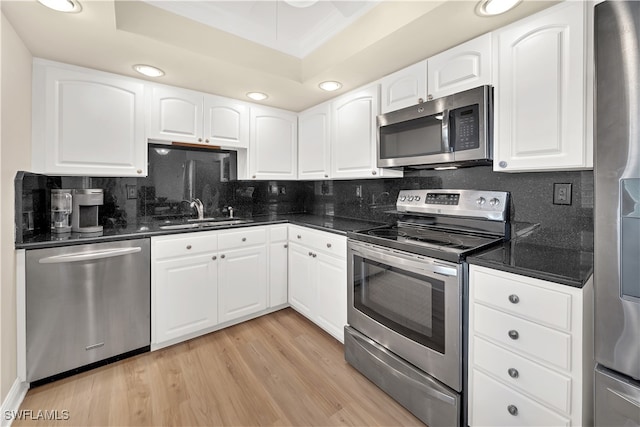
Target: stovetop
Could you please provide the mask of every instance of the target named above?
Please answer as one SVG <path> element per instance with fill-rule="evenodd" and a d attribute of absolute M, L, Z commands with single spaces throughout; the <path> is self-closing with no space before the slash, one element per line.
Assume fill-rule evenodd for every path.
<path fill-rule="evenodd" d="M 348 237 L 355 240 L 435 258 L 459 263 L 467 256 L 502 242 L 508 238 L 508 210 L 509 198 L 506 192 L 485 192 L 466 190 L 402 190 L 398 196 L 397 207 L 400 218 L 396 223 L 386 226 L 348 233 Z"/>

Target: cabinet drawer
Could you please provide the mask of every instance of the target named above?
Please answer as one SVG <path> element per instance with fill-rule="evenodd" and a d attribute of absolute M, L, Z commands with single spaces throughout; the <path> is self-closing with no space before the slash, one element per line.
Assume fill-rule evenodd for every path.
<path fill-rule="evenodd" d="M 472 278 L 474 299 L 508 312 L 529 319 L 533 321 L 568 331 L 571 329 L 571 295 L 565 293 L 543 288 L 535 285 L 540 280 L 527 278 L 507 273 L 501 274 L 474 269 Z"/>
<path fill-rule="evenodd" d="M 288 226 L 286 225 L 281 225 L 279 226 L 271 226 L 269 227 L 270 239 L 271 242 L 284 241 L 288 240 L 287 239 L 288 234 L 287 232 Z"/>
<path fill-rule="evenodd" d="M 531 399 L 526 397 L 473 368 L 471 372 L 472 378 L 472 384 L 470 400 L 471 404 L 470 426 L 570 426 L 570 420 L 550 410 Z M 510 408 L 515 414 L 510 413 Z"/>
<path fill-rule="evenodd" d="M 218 236 L 218 241 L 220 250 L 253 246 L 258 245 L 262 245 L 266 243 L 266 227 L 247 227 L 239 230 L 227 231 L 220 232 Z"/>
<path fill-rule="evenodd" d="M 308 229 L 301 227 L 291 227 L 289 235 L 289 240 L 300 244 L 309 249 L 328 253 L 338 257 L 346 257 L 346 236 L 341 236 L 336 234 Z"/>
<path fill-rule="evenodd" d="M 152 259 L 156 260 L 164 258 L 183 256 L 208 252 L 213 252 L 217 251 L 218 243 L 216 232 L 204 232 L 202 233 L 187 233 L 176 236 L 169 236 L 152 238 Z"/>
<path fill-rule="evenodd" d="M 479 334 L 505 346 L 567 371 L 570 371 L 571 336 L 567 334 L 501 312 L 476 303 L 473 307 L 474 311 L 473 320 L 474 324 L 472 334 Z M 510 338 L 512 333 L 518 334 L 516 339 Z"/>
<path fill-rule="evenodd" d="M 571 379 L 546 368 L 540 365 L 477 337 L 473 337 L 473 366 L 481 368 L 509 385 L 522 390 L 557 409 L 566 413 L 570 413 L 571 389 Z"/>

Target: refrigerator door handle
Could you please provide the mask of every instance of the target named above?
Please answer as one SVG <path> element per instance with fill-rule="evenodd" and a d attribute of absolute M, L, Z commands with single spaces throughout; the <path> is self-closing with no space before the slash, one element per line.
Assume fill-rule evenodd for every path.
<path fill-rule="evenodd" d="M 620 415 L 640 425 L 640 402 L 635 401 L 634 399 L 610 388 L 607 388 L 607 400 L 611 408 Z"/>
<path fill-rule="evenodd" d="M 112 249 L 99 251 L 83 252 L 73 254 L 59 255 L 43 258 L 39 260 L 39 264 L 54 264 L 74 262 L 93 260 L 109 258 L 137 253 L 143 250 L 139 247 Z"/>

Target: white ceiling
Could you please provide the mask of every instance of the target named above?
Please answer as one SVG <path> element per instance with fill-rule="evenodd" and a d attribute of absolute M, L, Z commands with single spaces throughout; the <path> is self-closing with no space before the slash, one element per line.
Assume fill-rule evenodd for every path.
<path fill-rule="evenodd" d="M 178 15 L 299 58 L 303 58 L 378 4 L 380 0 L 353 1 L 349 0 L 331 0 L 287 2 L 281 0 L 203 1 L 186 1 L 142 0 L 147 3 Z M 301 4 L 305 7 L 296 6 Z"/>
<path fill-rule="evenodd" d="M 314 49 L 312 42 L 298 44 L 311 52 L 301 57 L 280 51 L 152 5 L 140 0 L 81 0 L 84 9 L 79 14 L 66 14 L 53 11 L 32 0 L 0 0 L 0 9 L 34 56 L 144 79 L 132 70 L 132 64 L 144 63 L 161 67 L 167 73 L 159 79 L 145 79 L 175 86 L 241 99 L 251 90 L 269 93 L 269 98 L 261 103 L 294 111 L 300 111 L 482 34 L 548 7 L 558 1 L 525 0 L 511 12 L 491 18 L 477 16 L 474 12 L 477 0 L 382 0 L 366 11 L 362 9 L 352 11 L 347 20 L 360 12 L 364 14 Z M 226 8 L 248 13 L 244 18 L 226 18 L 240 28 L 242 19 L 248 22 L 261 16 L 250 11 L 267 5 L 279 6 L 272 2 L 237 1 L 231 6 L 227 0 Z M 317 87 L 323 80 L 339 80 L 344 87 L 336 93 L 327 93 Z M 216 1 L 202 1 L 212 10 L 221 5 Z M 316 6 L 333 6 L 345 0 L 337 0 Z M 178 0 L 168 0 L 167 3 L 183 3 Z M 294 40 L 288 40 L 288 45 L 295 45 Z"/>

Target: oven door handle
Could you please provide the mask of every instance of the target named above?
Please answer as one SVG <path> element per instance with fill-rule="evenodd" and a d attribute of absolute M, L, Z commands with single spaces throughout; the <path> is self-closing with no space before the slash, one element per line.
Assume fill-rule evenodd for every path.
<path fill-rule="evenodd" d="M 393 267 L 395 266 L 407 269 L 417 273 L 426 274 L 437 274 L 449 277 L 458 277 L 458 270 L 453 266 L 436 265 L 433 261 L 415 258 L 408 254 L 407 255 L 395 253 L 392 255 L 371 250 L 367 247 L 363 247 L 356 243 L 350 243 L 349 249 L 363 258 L 384 263 Z"/>

